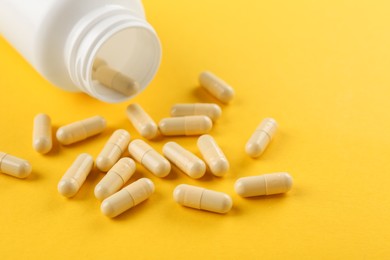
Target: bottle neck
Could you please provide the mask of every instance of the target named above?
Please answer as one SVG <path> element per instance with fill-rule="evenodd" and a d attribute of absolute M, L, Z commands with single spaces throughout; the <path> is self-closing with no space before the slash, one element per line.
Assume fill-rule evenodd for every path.
<path fill-rule="evenodd" d="M 145 20 L 132 14 L 130 10 L 117 6 L 105 6 L 105 7 L 92 11 L 76 24 L 70 35 L 66 44 L 65 59 L 70 77 L 75 85 L 82 91 L 102 101 L 112 103 L 124 101 L 134 96 L 144 89 L 150 82 L 156 73 L 160 63 L 161 57 L 161 48 L 159 40 L 155 31 Z M 94 67 L 97 61 L 102 61 L 113 71 L 120 73 L 121 77 L 133 80 L 138 86 L 137 91 L 128 93 L 121 92 L 112 88 L 105 82 L 110 81 L 111 83 L 112 79 L 100 81 L 93 77 Z"/>

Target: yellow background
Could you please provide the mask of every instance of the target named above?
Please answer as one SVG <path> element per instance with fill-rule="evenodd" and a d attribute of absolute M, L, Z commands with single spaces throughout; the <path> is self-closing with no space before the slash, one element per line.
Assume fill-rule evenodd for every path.
<path fill-rule="evenodd" d="M 26 181 L 0 174 L 0 258 L 95 259 L 101 258 L 130 259 L 216 258 L 231 259 L 384 259 L 390 257 L 390 168 L 389 164 L 390 128 L 390 7 L 389 1 L 308 1 L 206 1 L 159 1 L 145 0 L 144 5 L 150 22 L 158 32 L 163 44 L 163 61 L 157 76 L 147 90 L 129 102 L 118 104 L 106 104 L 82 94 L 71 94 L 54 87 L 38 75 L 33 69 L 4 39 L 0 37 L 0 107 L 1 111 L 0 150 L 29 160 L 33 166 L 33 173 Z M 139 137 L 125 116 L 125 108 L 132 101 L 141 104 L 156 121 L 168 116 L 171 105 L 180 102 L 207 102 L 213 100 L 200 90 L 197 81 L 198 73 L 207 68 L 231 84 L 236 91 L 236 98 L 228 105 L 223 107 L 223 115 L 211 132 L 225 152 L 231 164 L 231 171 L 223 178 L 212 177 L 209 173 L 200 180 L 193 180 L 175 170 L 165 179 L 156 178 L 140 166 L 132 180 L 145 176 L 155 181 L 156 192 L 149 200 L 115 219 L 108 219 L 99 212 L 100 203 L 93 197 L 93 188 L 104 174 L 94 170 L 75 198 L 66 199 L 57 194 L 57 184 L 62 175 L 80 152 L 87 152 L 96 157 L 106 140 L 116 128 L 129 129 L 134 139 Z M 39 112 L 50 114 L 55 129 L 70 122 L 99 114 L 108 119 L 108 129 L 101 135 L 68 147 L 56 145 L 52 152 L 42 157 L 31 148 L 32 118 Z M 232 211 L 225 215 L 199 211 L 179 206 L 172 200 L 172 190 L 180 183 L 194 184 L 225 192 L 232 196 L 234 203 Z M 234 181 L 240 177 L 287 170 L 294 178 L 294 188 L 286 195 L 248 199 L 240 198 L 233 190 Z M 244 145 L 260 121 L 267 116 L 275 117 L 281 127 L 262 158 L 252 160 L 244 152 Z M 152 143 L 159 152 L 166 141 L 174 140 L 198 154 L 195 137 L 182 138 L 166 138 Z"/>

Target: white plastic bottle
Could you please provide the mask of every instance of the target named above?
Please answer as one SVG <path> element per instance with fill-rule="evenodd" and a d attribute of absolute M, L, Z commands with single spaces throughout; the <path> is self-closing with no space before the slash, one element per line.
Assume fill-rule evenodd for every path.
<path fill-rule="evenodd" d="M 39 73 L 55 85 L 65 90 L 76 92 L 84 92 L 100 100 L 111 103 L 123 101 L 137 94 L 147 86 L 154 76 L 159 66 L 161 58 L 161 48 L 159 40 L 155 31 L 145 18 L 141 0 L 17 0 L 0 0 L 0 32 L 29 62 Z M 139 87 L 136 93 L 124 94 L 106 86 L 92 76 L 95 59 L 102 60 L 112 69 L 133 80 Z"/>

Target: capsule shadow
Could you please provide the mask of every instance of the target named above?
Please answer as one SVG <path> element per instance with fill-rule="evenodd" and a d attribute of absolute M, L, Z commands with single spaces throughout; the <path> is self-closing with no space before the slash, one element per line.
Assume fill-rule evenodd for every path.
<path fill-rule="evenodd" d="M 183 212 L 187 214 L 186 211 L 191 217 L 195 214 L 199 214 L 199 216 L 205 216 L 214 217 L 214 216 L 218 218 L 221 217 L 221 218 L 225 218 L 232 215 L 232 213 L 231 215 L 233 209 L 226 213 L 219 213 L 205 210 L 197 209 L 180 205 L 177 205 L 182 208 Z"/>
<path fill-rule="evenodd" d="M 237 205 L 233 203 L 232 209 L 224 215 L 234 216 L 237 216 L 242 215 L 242 211 Z"/>
<path fill-rule="evenodd" d="M 56 137 L 56 133 L 59 127 L 57 126 L 52 126 L 52 147 L 50 151 L 43 156 L 46 156 L 51 157 L 59 154 L 61 146 Z"/>
<path fill-rule="evenodd" d="M 34 170 L 33 169 L 31 173 L 27 178 L 23 179 L 28 182 L 34 182 L 39 180 L 42 179 L 42 175 L 38 172 Z"/>
<path fill-rule="evenodd" d="M 174 180 L 178 179 L 178 172 L 176 172 L 180 170 L 178 169 L 177 168 L 177 167 L 171 164 L 171 170 L 167 176 L 163 177 L 159 177 L 159 179 L 166 180 Z M 172 168 L 176 167 L 176 169 L 175 170 Z"/>
<path fill-rule="evenodd" d="M 103 179 L 104 173 L 100 171 L 95 167 L 93 167 L 93 168 L 87 177 L 85 181 L 76 195 L 68 199 L 72 200 L 81 201 L 82 201 L 90 197 L 91 197 L 95 198 L 94 193 L 94 188 L 98 182 L 99 181 L 100 181 L 102 177 Z"/>
<path fill-rule="evenodd" d="M 145 177 L 142 170 L 141 170 L 137 167 L 134 173 L 129 180 L 125 183 L 121 189 L 129 185 L 137 180 Z"/>
<path fill-rule="evenodd" d="M 159 130 L 158 133 L 155 137 L 151 139 L 147 139 L 143 137 L 139 138 L 142 139 L 147 142 L 157 143 L 162 142 L 165 140 L 165 137 Z M 158 125 L 158 122 L 155 123 Z"/>
<path fill-rule="evenodd" d="M 198 85 L 199 86 L 194 87 L 193 91 L 193 95 L 202 102 L 205 103 L 215 103 L 222 107 L 226 105 L 227 104 L 223 103 L 217 99 L 215 98 L 202 87 Z"/>
<path fill-rule="evenodd" d="M 246 200 L 251 200 L 256 201 L 256 200 L 260 201 L 275 200 L 275 199 L 280 200 L 282 198 L 287 198 L 288 196 L 288 194 L 286 193 L 282 193 L 280 194 L 266 195 L 250 197 L 241 197 Z"/>
<path fill-rule="evenodd" d="M 179 178 L 179 175 L 183 175 L 184 174 L 185 176 L 185 173 L 184 173 L 176 166 L 170 162 L 171 166 L 171 170 L 169 174 L 165 177 L 160 179 L 167 180 L 175 180 Z"/>
<path fill-rule="evenodd" d="M 207 166 L 207 168 L 206 172 L 201 178 L 197 179 L 195 179 L 201 182 L 209 182 L 215 179 L 216 177 L 211 172 Z"/>

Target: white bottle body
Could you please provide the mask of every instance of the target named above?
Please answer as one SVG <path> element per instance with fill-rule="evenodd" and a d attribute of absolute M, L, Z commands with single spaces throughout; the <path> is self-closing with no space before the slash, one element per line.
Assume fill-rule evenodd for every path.
<path fill-rule="evenodd" d="M 146 22 L 141 0 L 85 0 L 81 1 L 73 0 L 0 0 L 0 32 L 38 72 L 53 84 L 65 90 L 78 92 L 82 91 L 94 97 L 107 102 L 118 102 L 130 98 L 104 89 L 92 80 L 92 66 L 97 55 L 102 55 L 110 62 L 112 67 L 138 81 L 141 86 L 141 90 L 145 88 L 156 72 L 161 58 L 161 47 L 157 35 L 152 27 Z"/>

